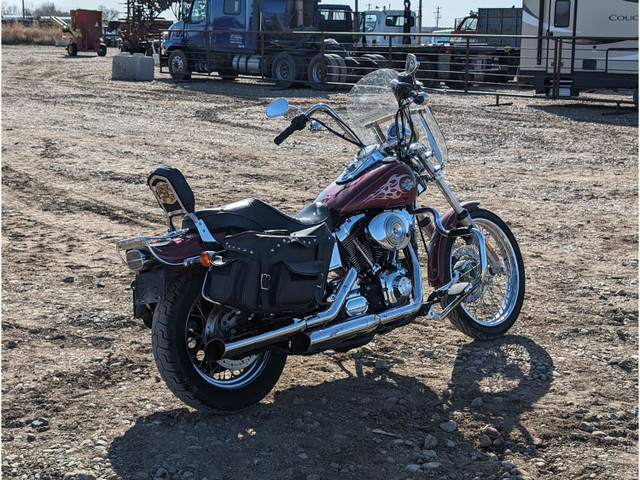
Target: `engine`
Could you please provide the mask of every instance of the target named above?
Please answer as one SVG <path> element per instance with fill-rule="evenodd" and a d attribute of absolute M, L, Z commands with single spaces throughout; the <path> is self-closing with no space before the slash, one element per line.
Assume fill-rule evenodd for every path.
<path fill-rule="evenodd" d="M 408 303 L 412 290 L 412 282 L 407 263 L 401 251 L 410 243 L 413 232 L 413 216 L 405 210 L 395 210 L 381 213 L 370 219 L 361 214 L 349 218 L 339 228 L 336 235 L 349 261 L 357 270 L 361 279 L 358 289 L 351 292 L 345 307 L 347 314 L 351 316 L 360 315 L 368 311 L 378 312 Z"/>

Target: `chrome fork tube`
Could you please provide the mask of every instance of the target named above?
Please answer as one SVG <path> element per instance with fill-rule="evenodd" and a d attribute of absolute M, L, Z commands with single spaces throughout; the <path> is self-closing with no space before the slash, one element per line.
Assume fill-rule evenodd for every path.
<path fill-rule="evenodd" d="M 435 176 L 434 181 L 435 183 L 447 201 L 451 206 L 456 213 L 456 214 L 460 214 L 464 209 L 440 173 Z M 465 226 L 469 226 L 473 224 L 469 216 L 461 222 Z"/>

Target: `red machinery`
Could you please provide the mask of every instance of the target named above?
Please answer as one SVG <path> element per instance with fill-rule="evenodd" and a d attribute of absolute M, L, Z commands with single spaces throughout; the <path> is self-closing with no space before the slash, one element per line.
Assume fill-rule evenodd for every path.
<path fill-rule="evenodd" d="M 100 56 L 106 56 L 107 48 L 102 37 L 102 12 L 93 10 L 71 10 L 71 25 L 61 22 L 65 25 L 60 25 L 65 33 L 69 33 L 71 36 L 69 44 L 67 46 L 67 51 L 70 56 L 76 56 L 79 51 L 82 52 L 94 51 Z"/>

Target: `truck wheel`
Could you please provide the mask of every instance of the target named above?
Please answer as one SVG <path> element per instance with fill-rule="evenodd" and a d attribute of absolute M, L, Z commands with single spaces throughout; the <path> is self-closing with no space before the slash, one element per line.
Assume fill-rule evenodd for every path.
<path fill-rule="evenodd" d="M 78 47 L 76 43 L 71 43 L 67 45 L 67 51 L 69 56 L 77 56 L 78 51 Z"/>
<path fill-rule="evenodd" d="M 103 44 L 101 44 L 98 49 L 97 54 L 99 56 L 106 56 L 107 50 L 107 46 Z"/>
<path fill-rule="evenodd" d="M 175 50 L 170 53 L 168 63 L 169 71 L 172 78 L 177 81 L 185 80 L 189 80 L 191 77 L 190 71 L 188 67 L 188 63 L 187 58 L 184 52 L 180 50 Z"/>
<path fill-rule="evenodd" d="M 312 88 L 316 90 L 333 90 L 339 87 L 333 83 L 345 83 L 347 78 L 347 71 L 346 64 L 340 55 L 333 54 L 328 54 L 324 55 L 324 62 L 322 54 L 316 54 L 312 59 L 308 66 L 307 73 L 308 79 L 311 83 Z M 324 75 L 324 84 L 323 82 Z"/>
<path fill-rule="evenodd" d="M 348 76 L 348 71 L 346 63 L 344 59 L 338 54 L 329 54 L 326 56 L 330 57 L 330 65 L 332 65 L 332 70 L 338 71 L 338 78 L 337 82 L 342 83 L 346 83 Z"/>
<path fill-rule="evenodd" d="M 272 77 L 275 81 L 277 87 L 282 88 L 290 88 L 295 84 L 303 80 L 306 72 L 303 59 L 284 52 L 280 52 L 275 57 L 272 64 L 271 71 Z"/>

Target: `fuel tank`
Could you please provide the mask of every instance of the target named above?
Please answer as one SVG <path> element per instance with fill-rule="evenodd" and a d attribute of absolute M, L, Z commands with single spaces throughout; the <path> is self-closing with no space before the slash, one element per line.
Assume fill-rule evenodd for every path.
<path fill-rule="evenodd" d="M 334 182 L 325 189 L 316 200 L 327 204 L 330 209 L 342 213 L 347 213 L 370 209 L 402 207 L 411 204 L 415 199 L 418 193 L 416 180 L 412 168 L 399 161 L 383 162 L 346 183 L 340 184 Z"/>

